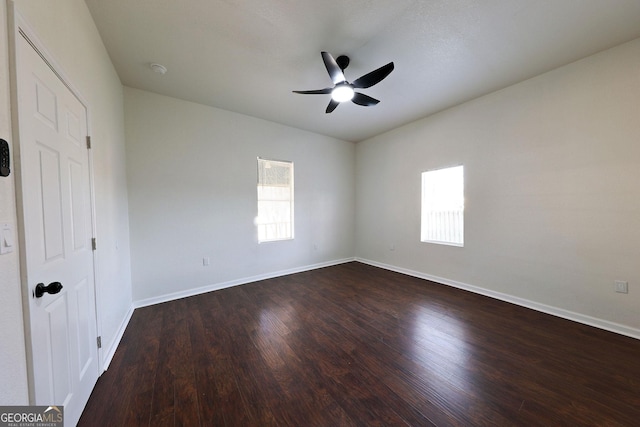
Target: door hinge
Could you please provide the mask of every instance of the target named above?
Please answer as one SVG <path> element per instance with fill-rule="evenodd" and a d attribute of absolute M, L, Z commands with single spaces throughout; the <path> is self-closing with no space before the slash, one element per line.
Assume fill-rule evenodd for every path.
<path fill-rule="evenodd" d="M 101 336 L 98 336 L 97 339 L 97 345 L 98 349 L 102 348 L 102 345 Z"/>
<path fill-rule="evenodd" d="M 97 250 L 97 240 L 96 238 L 92 238 L 91 240 L 92 248 L 93 251 Z"/>
<path fill-rule="evenodd" d="M 90 136 L 86 136 L 86 141 L 87 149 L 91 149 L 91 138 Z"/>

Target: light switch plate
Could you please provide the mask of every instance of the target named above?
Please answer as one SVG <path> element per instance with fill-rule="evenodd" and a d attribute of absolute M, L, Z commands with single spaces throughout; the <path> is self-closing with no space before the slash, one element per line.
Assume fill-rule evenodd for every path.
<path fill-rule="evenodd" d="M 10 253 L 14 251 L 15 243 L 15 237 L 13 228 L 12 224 L 7 223 L 3 223 L 0 227 L 0 254 Z"/>

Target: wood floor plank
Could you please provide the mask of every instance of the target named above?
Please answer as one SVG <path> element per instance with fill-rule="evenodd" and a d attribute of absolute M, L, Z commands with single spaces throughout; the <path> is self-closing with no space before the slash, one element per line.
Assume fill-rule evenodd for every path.
<path fill-rule="evenodd" d="M 260 317 L 253 320 L 261 326 L 250 330 L 252 341 L 259 352 L 268 370 L 272 372 L 283 393 L 278 399 L 279 403 L 278 412 L 281 418 L 296 415 L 290 425 L 299 425 L 301 420 L 324 424 L 328 424 L 338 419 L 345 425 L 349 425 L 348 416 L 340 409 L 336 401 L 331 399 L 324 384 L 316 381 L 317 377 L 307 375 L 306 369 L 299 369 L 303 366 L 301 358 L 289 344 L 292 331 L 285 324 L 288 319 L 286 310 L 291 306 L 282 307 L 269 298 L 263 296 L 257 291 L 246 295 L 253 300 L 246 303 L 252 305 Z M 323 399 L 317 399 L 319 394 Z"/>
<path fill-rule="evenodd" d="M 354 262 L 262 281 L 136 310 L 108 371 L 101 376 L 79 422 L 81 426 L 446 426 L 514 425 L 519 426 L 637 426 L 640 415 L 640 341 L 450 287 Z"/>
<path fill-rule="evenodd" d="M 196 390 L 200 412 L 201 425 L 205 426 L 224 425 L 224 418 L 222 401 L 223 397 L 219 391 L 216 383 L 221 380 L 220 369 L 223 365 L 219 360 L 219 353 L 212 345 L 213 339 L 210 335 L 210 330 L 205 325 L 206 320 L 203 320 L 203 313 L 190 307 L 192 314 L 189 319 L 189 325 L 191 345 L 193 357 L 194 371 L 194 383 Z"/>

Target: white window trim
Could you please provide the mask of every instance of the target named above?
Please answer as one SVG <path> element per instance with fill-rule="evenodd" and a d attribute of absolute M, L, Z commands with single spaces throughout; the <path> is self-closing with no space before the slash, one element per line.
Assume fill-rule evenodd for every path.
<path fill-rule="evenodd" d="M 428 243 L 459 247 L 464 247 L 464 165 L 457 165 L 455 166 L 447 167 L 425 171 L 421 173 L 421 223 L 420 236 L 421 242 Z M 449 208 L 442 210 L 433 210 L 429 211 L 425 209 L 425 200 L 426 196 L 425 179 L 430 172 L 442 171 L 456 168 L 461 168 L 462 172 L 462 200 L 455 204 L 460 203 L 460 208 Z M 440 234 L 439 239 L 429 238 L 426 231 L 427 221 L 439 221 L 448 223 L 445 229 L 441 230 L 437 233 L 430 234 Z M 428 216 L 431 217 L 435 216 L 439 218 L 428 219 Z M 462 217 L 452 220 L 450 219 L 456 216 Z"/>
<path fill-rule="evenodd" d="M 295 216 L 294 207 L 294 165 L 293 161 L 278 160 L 259 157 L 257 159 L 257 193 L 258 214 L 256 217 L 257 239 L 259 244 L 272 242 L 292 240 L 295 238 L 295 225 L 294 220 Z M 284 237 L 265 238 L 261 239 L 260 226 L 265 224 L 260 224 L 260 210 L 259 206 L 261 201 L 266 201 L 260 199 L 260 162 L 268 162 L 280 164 L 285 164 L 289 167 L 291 176 L 290 175 L 289 196 L 289 221 L 276 224 L 286 224 L 290 230 L 290 234 Z"/>

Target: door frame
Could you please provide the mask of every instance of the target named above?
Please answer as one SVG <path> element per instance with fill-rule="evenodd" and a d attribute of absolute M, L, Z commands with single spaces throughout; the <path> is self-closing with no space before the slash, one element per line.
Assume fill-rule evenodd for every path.
<path fill-rule="evenodd" d="M 21 174 L 22 170 L 20 151 L 20 137 L 18 111 L 18 43 L 20 36 L 25 39 L 82 105 L 86 112 L 86 123 L 87 135 L 91 136 L 91 110 L 87 101 L 42 42 L 18 10 L 15 0 L 7 0 L 7 12 L 9 47 L 11 111 L 12 132 L 14 141 L 13 146 L 14 152 L 15 193 L 17 209 L 20 275 L 25 343 L 29 397 L 30 405 L 35 403 L 35 381 L 33 373 L 34 358 L 32 349 L 29 300 L 32 296 L 27 275 L 27 265 L 28 260 L 25 236 L 25 229 L 24 200 Z M 87 149 L 89 176 L 89 199 L 91 214 L 91 234 L 94 240 L 97 236 L 93 149 Z M 92 260 L 94 289 L 95 321 L 97 336 L 102 336 L 100 308 L 100 296 L 97 269 L 98 262 L 97 251 L 92 250 Z M 102 374 L 104 363 L 103 349 L 99 347 L 97 351 L 98 359 L 98 376 Z"/>

